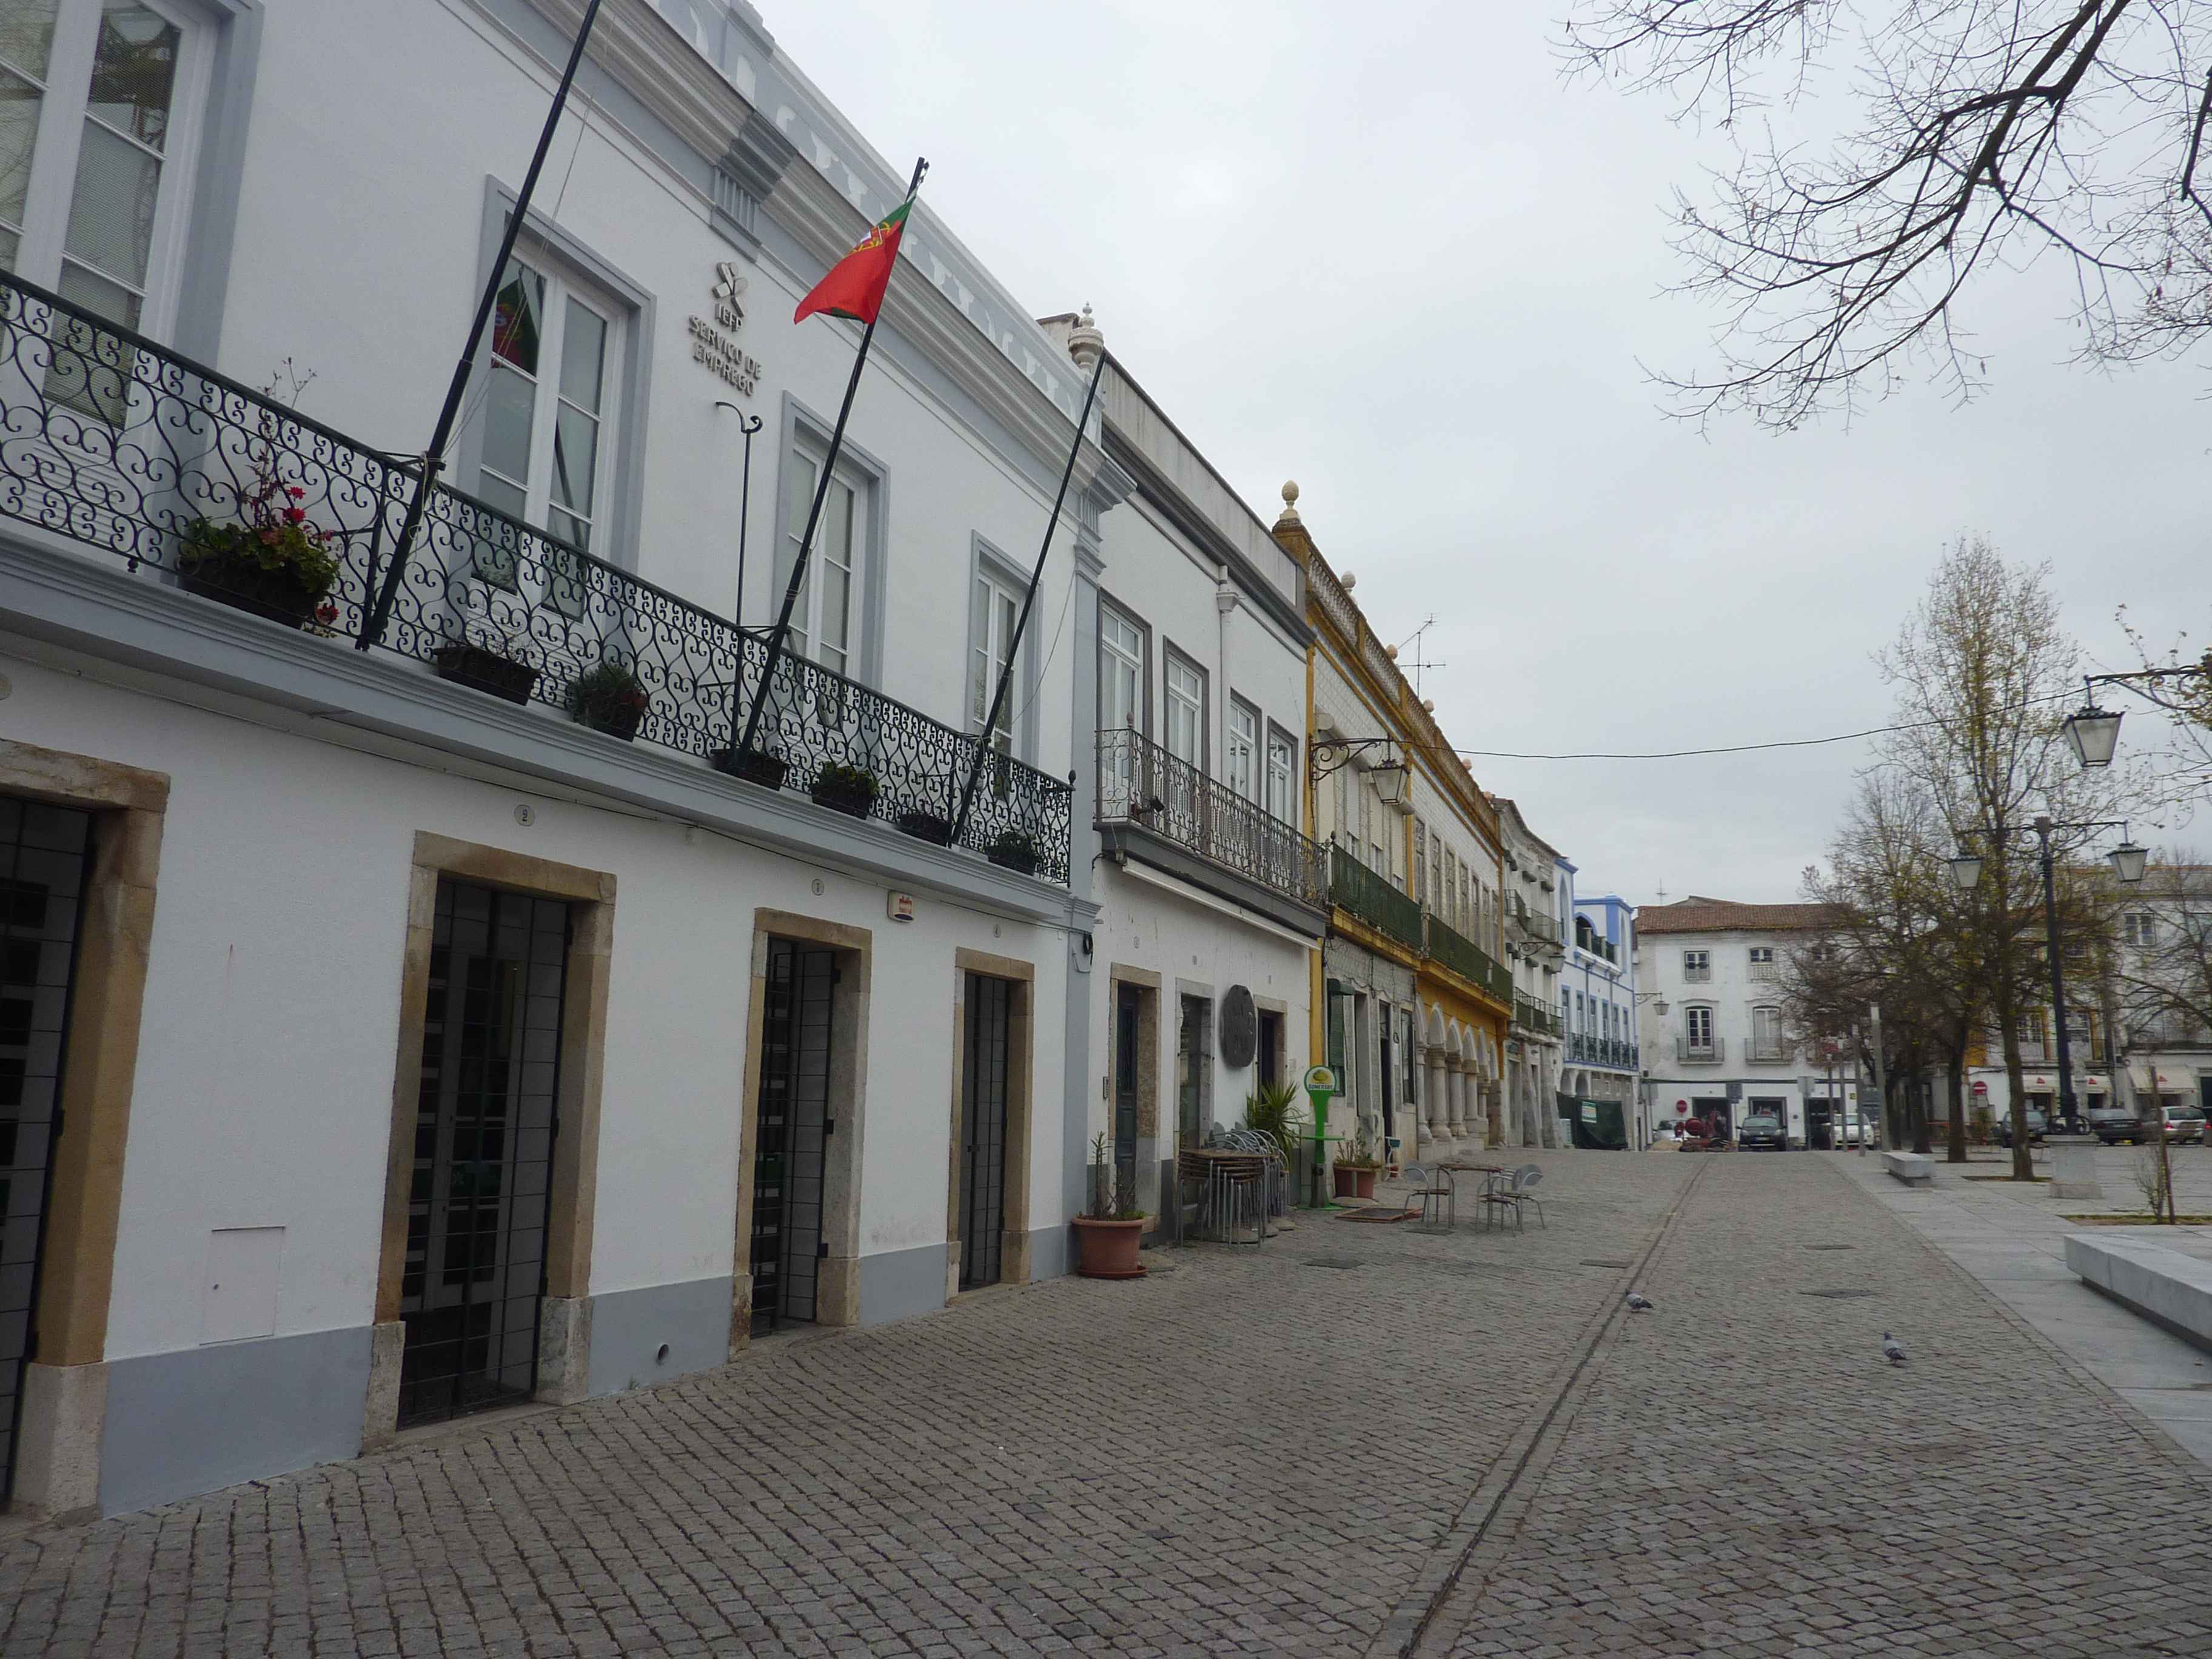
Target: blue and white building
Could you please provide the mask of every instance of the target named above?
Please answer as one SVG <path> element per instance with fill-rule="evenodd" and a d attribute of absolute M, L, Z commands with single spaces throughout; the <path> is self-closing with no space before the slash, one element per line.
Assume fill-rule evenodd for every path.
<path fill-rule="evenodd" d="M 1563 1112 L 1570 1101 L 1595 1100 L 1623 1102 L 1623 1118 L 1633 1136 L 1640 1058 L 1637 1017 L 1635 908 L 1616 894 L 1584 898 L 1575 891 L 1575 866 L 1562 859 L 1560 866 L 1564 954 L 1558 988 L 1559 1018 L 1565 1037 L 1560 1101 Z"/>

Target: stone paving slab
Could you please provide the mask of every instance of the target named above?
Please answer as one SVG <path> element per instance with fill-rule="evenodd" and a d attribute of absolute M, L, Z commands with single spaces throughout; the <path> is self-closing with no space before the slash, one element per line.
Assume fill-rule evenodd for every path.
<path fill-rule="evenodd" d="M 1550 1656 L 2078 1655 L 2089 1659 L 2212 1653 L 2212 1581 L 2203 1571 L 2200 1530 L 2212 1504 L 2208 1474 L 1820 1156 L 1752 1160 L 1723 1156 L 1686 1200 L 1642 1280 L 1658 1312 L 1617 1321 L 1564 1406 L 1560 1420 L 1431 1627 L 1423 1651 L 1462 1656 Z M 1885 1328 L 1906 1342 L 1910 1363 L 1893 1368 L 1880 1354 Z M 1837 1288 L 1872 1291 L 1863 1298 L 1811 1295 Z M 1814 1252 L 1814 1243 L 1850 1243 L 1850 1252 Z"/>
<path fill-rule="evenodd" d="M 1438 1236 L 1312 1218 L 1256 1252 L 1216 1246 L 1149 1255 L 1170 1271 L 1126 1285 L 1066 1280 L 981 1293 L 927 1319 L 769 1344 L 726 1370 L 649 1392 L 448 1431 L 434 1440 L 80 1528 L 43 1530 L 0 1544 L 0 1654 L 578 1655 L 1358 1654 L 1382 1632 L 1501 1451 L 1545 1405 L 1553 1375 L 1621 1288 L 1620 1270 L 1582 1266 L 1652 1237 L 1692 1163 L 1539 1152 L 1550 1227 Z M 1356 1259 L 1351 1270 L 1309 1267 L 1313 1258 Z"/>

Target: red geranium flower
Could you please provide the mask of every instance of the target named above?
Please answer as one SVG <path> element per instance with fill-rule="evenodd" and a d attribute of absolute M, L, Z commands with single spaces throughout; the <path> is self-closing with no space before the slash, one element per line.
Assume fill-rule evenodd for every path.
<path fill-rule="evenodd" d="M 295 501 L 303 499 L 306 493 L 303 488 L 296 486 L 286 487 L 285 493 Z"/>
<path fill-rule="evenodd" d="M 284 517 L 289 524 L 298 525 L 303 522 L 307 516 L 304 509 L 296 506 L 285 508 Z"/>

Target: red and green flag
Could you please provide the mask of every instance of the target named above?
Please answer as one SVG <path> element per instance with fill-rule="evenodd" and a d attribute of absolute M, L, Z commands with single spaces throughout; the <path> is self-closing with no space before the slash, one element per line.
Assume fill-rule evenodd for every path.
<path fill-rule="evenodd" d="M 912 193 L 891 211 L 805 296 L 794 313 L 794 323 L 818 312 L 872 324 L 881 309 L 907 219 L 915 198 Z"/>

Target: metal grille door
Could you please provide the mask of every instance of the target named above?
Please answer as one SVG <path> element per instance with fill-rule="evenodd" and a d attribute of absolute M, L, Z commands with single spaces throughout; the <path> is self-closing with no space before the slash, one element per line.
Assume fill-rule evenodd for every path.
<path fill-rule="evenodd" d="M 1135 987 L 1121 983 L 1116 988 L 1114 1131 L 1115 1166 L 1117 1178 L 1131 1194 L 1135 1191 L 1139 1108 L 1139 1036 L 1142 993 Z"/>
<path fill-rule="evenodd" d="M 1207 1115 L 1211 1060 L 1209 1038 L 1210 1004 L 1201 998 L 1182 997 L 1177 1054 L 1179 1147 L 1184 1150 L 1205 1146 L 1210 1126 Z"/>
<path fill-rule="evenodd" d="M 0 797 L 0 1499 L 11 1492 L 24 1365 L 34 1354 L 32 1327 L 52 1146 L 61 1130 L 59 1076 L 91 825 L 84 811 Z"/>
<path fill-rule="evenodd" d="M 401 1308 L 405 1331 L 399 1411 L 402 1425 L 434 1420 L 530 1398 L 536 1381 L 568 927 L 566 904 L 441 879 L 437 894 Z"/>
<path fill-rule="evenodd" d="M 828 1099 L 833 993 L 838 977 L 834 952 L 771 939 L 769 946 L 757 1123 L 751 1247 L 752 1307 L 755 1329 L 772 1329 L 782 1320 L 811 1322 L 816 1316 L 822 1230 L 826 1139 L 835 1127 Z"/>
<path fill-rule="evenodd" d="M 1006 1169 L 1005 1148 L 1010 1059 L 1011 981 L 970 973 L 965 982 L 960 1286 L 963 1291 L 997 1283 L 1001 1278 Z"/>

